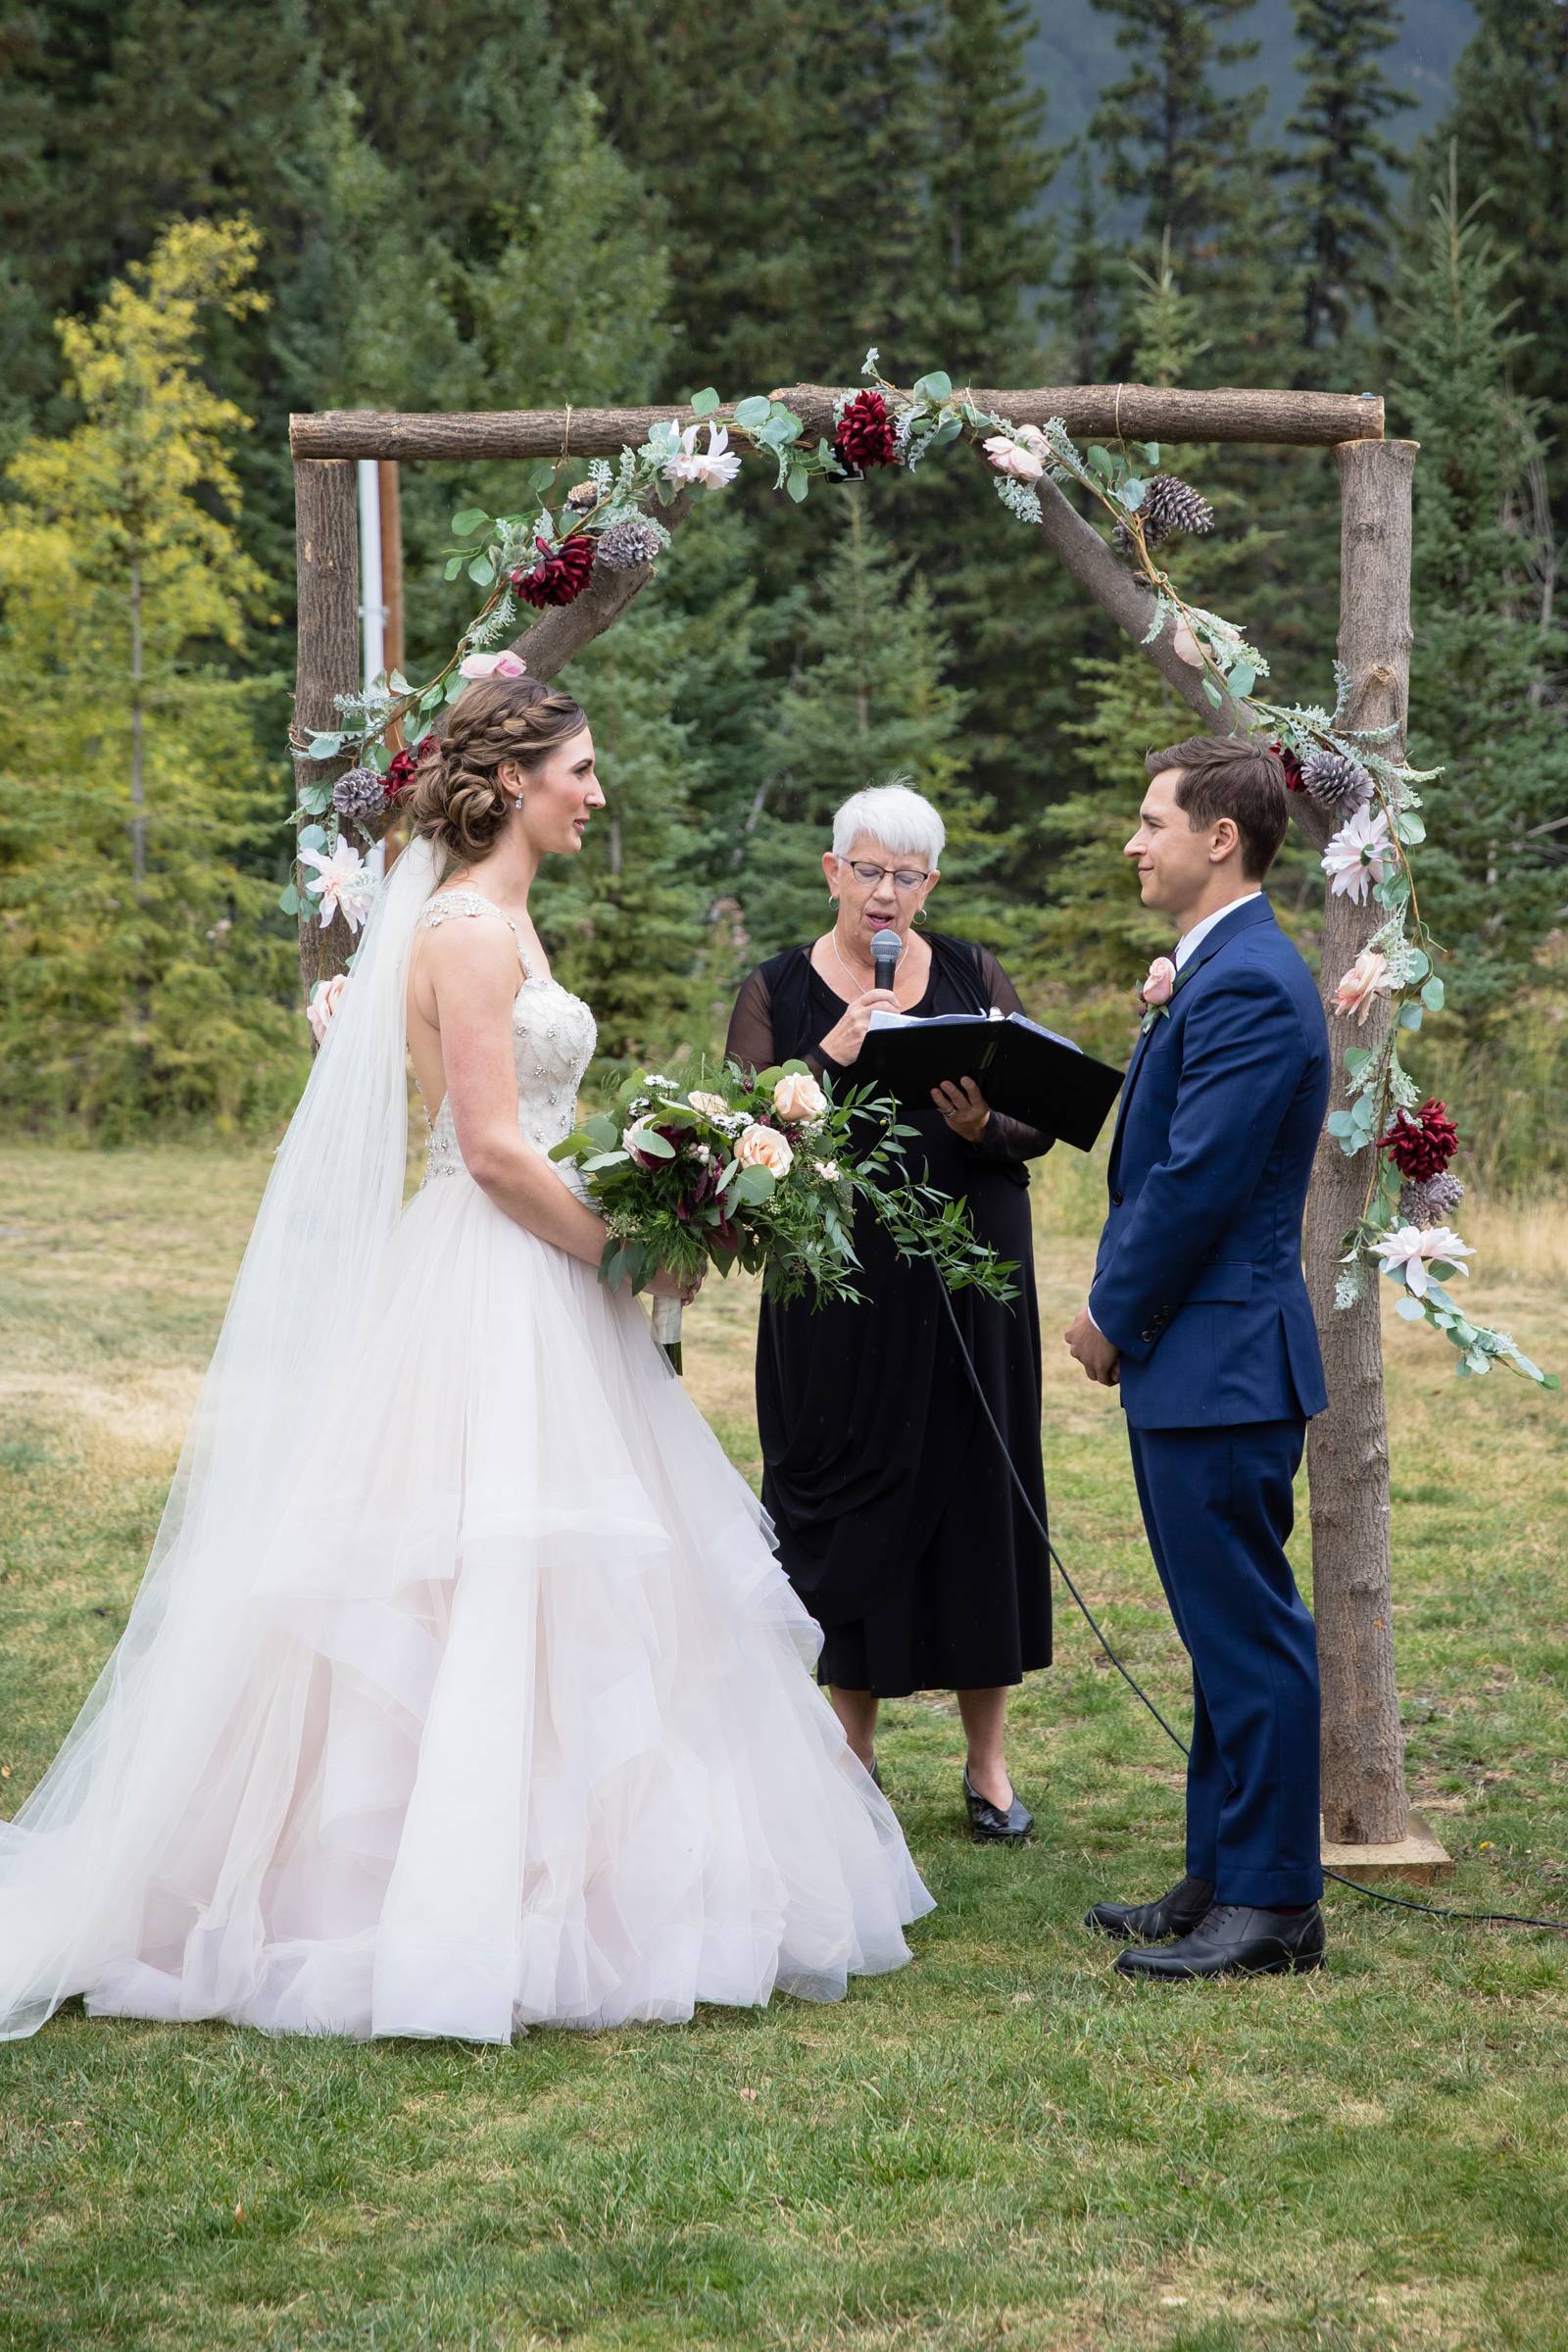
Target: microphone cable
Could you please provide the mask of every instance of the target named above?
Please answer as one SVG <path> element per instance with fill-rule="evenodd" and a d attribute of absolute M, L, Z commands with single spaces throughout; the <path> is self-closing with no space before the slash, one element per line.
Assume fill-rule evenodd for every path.
<path fill-rule="evenodd" d="M 972 1389 L 999 1446 L 1009 1475 L 1028 1515 L 1044 1541 L 1050 1558 L 1107 1659 L 1176 1747 L 1187 1757 L 1191 1750 L 1114 1650 L 1066 1569 L 1025 1487 L 992 1408 L 960 1328 L 947 1286 L 933 1267 L 937 1287 Z M 1462 1910 L 1396 1896 L 1332 1870 L 1324 1870 L 1327 1879 L 1374 1902 L 1439 1919 L 1481 1925 L 1525 1927 L 1568 1936 L 1568 1921 L 1505 1913 Z"/>

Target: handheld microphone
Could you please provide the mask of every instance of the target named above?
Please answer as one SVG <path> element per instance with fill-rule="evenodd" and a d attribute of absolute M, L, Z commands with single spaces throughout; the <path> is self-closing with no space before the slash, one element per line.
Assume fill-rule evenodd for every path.
<path fill-rule="evenodd" d="M 904 944 L 897 930 L 887 926 L 874 934 L 870 946 L 874 987 L 881 990 L 893 991 L 897 964 L 904 951 Z"/>

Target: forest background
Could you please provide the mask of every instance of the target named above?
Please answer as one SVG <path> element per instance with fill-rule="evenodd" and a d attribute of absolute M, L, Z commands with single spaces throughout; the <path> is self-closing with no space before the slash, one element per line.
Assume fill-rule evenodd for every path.
<path fill-rule="evenodd" d="M 686 0 L 432 4 L 0 3 L 0 1085 L 16 1130 L 99 1140 L 275 1128 L 306 1068 L 287 881 L 293 545 L 287 413 L 326 407 L 492 408 L 678 400 L 710 382 L 727 398 L 795 381 L 854 382 L 868 344 L 896 381 L 934 368 L 988 386 L 1128 379 L 1381 391 L 1392 430 L 1418 438 L 1411 756 L 1446 772 L 1430 796 L 1422 908 L 1454 956 L 1446 1018 L 1410 1058 L 1464 1106 L 1473 1172 L 1503 1186 L 1561 1172 L 1568 875 L 1568 711 L 1557 585 L 1568 521 L 1568 12 L 1554 0 L 1041 0 L 760 1 L 722 21 Z M 611 805 L 581 859 L 542 880 L 539 918 L 560 974 L 597 1006 L 605 1066 L 712 1048 L 741 971 L 825 919 L 817 858 L 832 807 L 863 781 L 906 774 L 944 809 L 951 838 L 935 921 L 995 945 L 1044 1017 L 1119 1055 L 1130 1041 L 1129 989 L 1164 940 L 1118 870 L 1148 749 L 1190 731 L 1182 708 L 998 502 L 963 452 L 792 508 L 754 476 L 705 500 L 631 613 L 568 673 L 593 721 Z M 1332 701 L 1339 511 L 1327 453 L 1214 448 L 1171 454 L 1218 515 L 1174 561 L 1185 591 L 1247 625 L 1282 700 Z M 514 504 L 515 468 L 404 468 L 410 671 L 451 645 L 468 609 L 439 565 L 455 508 Z M 1275 900 L 1310 955 L 1322 877 L 1299 846 L 1277 871 Z"/>

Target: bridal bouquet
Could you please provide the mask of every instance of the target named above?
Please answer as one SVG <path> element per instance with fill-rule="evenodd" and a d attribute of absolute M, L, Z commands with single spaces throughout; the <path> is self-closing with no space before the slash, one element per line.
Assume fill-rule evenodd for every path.
<path fill-rule="evenodd" d="M 760 1275 L 769 1298 L 859 1300 L 853 1228 L 858 1203 L 869 1206 L 904 1257 L 928 1259 L 950 1291 L 975 1285 L 999 1300 L 1012 1298 L 1015 1263 L 1002 1260 L 972 1234 L 965 1206 L 906 1171 L 902 1149 L 918 1131 L 899 1122 L 896 1102 L 859 1089 L 835 1100 L 802 1061 L 793 1061 L 749 1079 L 733 1064 L 696 1087 L 649 1072 L 627 1080 L 612 1110 L 590 1118 L 550 1154 L 576 1166 L 609 1233 L 600 1279 L 640 1289 L 662 1268 L 694 1282 L 710 1265 L 725 1275 L 737 1264 Z M 655 1330 L 679 1371 L 679 1306 L 656 1301 Z"/>

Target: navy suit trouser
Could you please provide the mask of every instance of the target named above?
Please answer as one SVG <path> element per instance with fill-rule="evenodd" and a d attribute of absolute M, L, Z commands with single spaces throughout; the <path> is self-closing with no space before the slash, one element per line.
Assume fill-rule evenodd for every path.
<path fill-rule="evenodd" d="M 1194 1720 L 1187 1788 L 1187 1869 L 1215 1886 L 1217 1901 L 1272 1907 L 1309 1904 L 1321 1895 L 1318 1670 L 1314 1623 L 1296 1587 L 1284 1549 L 1294 1522 L 1293 1483 L 1303 1449 L 1304 1424 L 1297 1419 L 1205 1429 L 1129 1429 L 1134 1473 L 1152 1551 L 1194 1674 Z"/>

